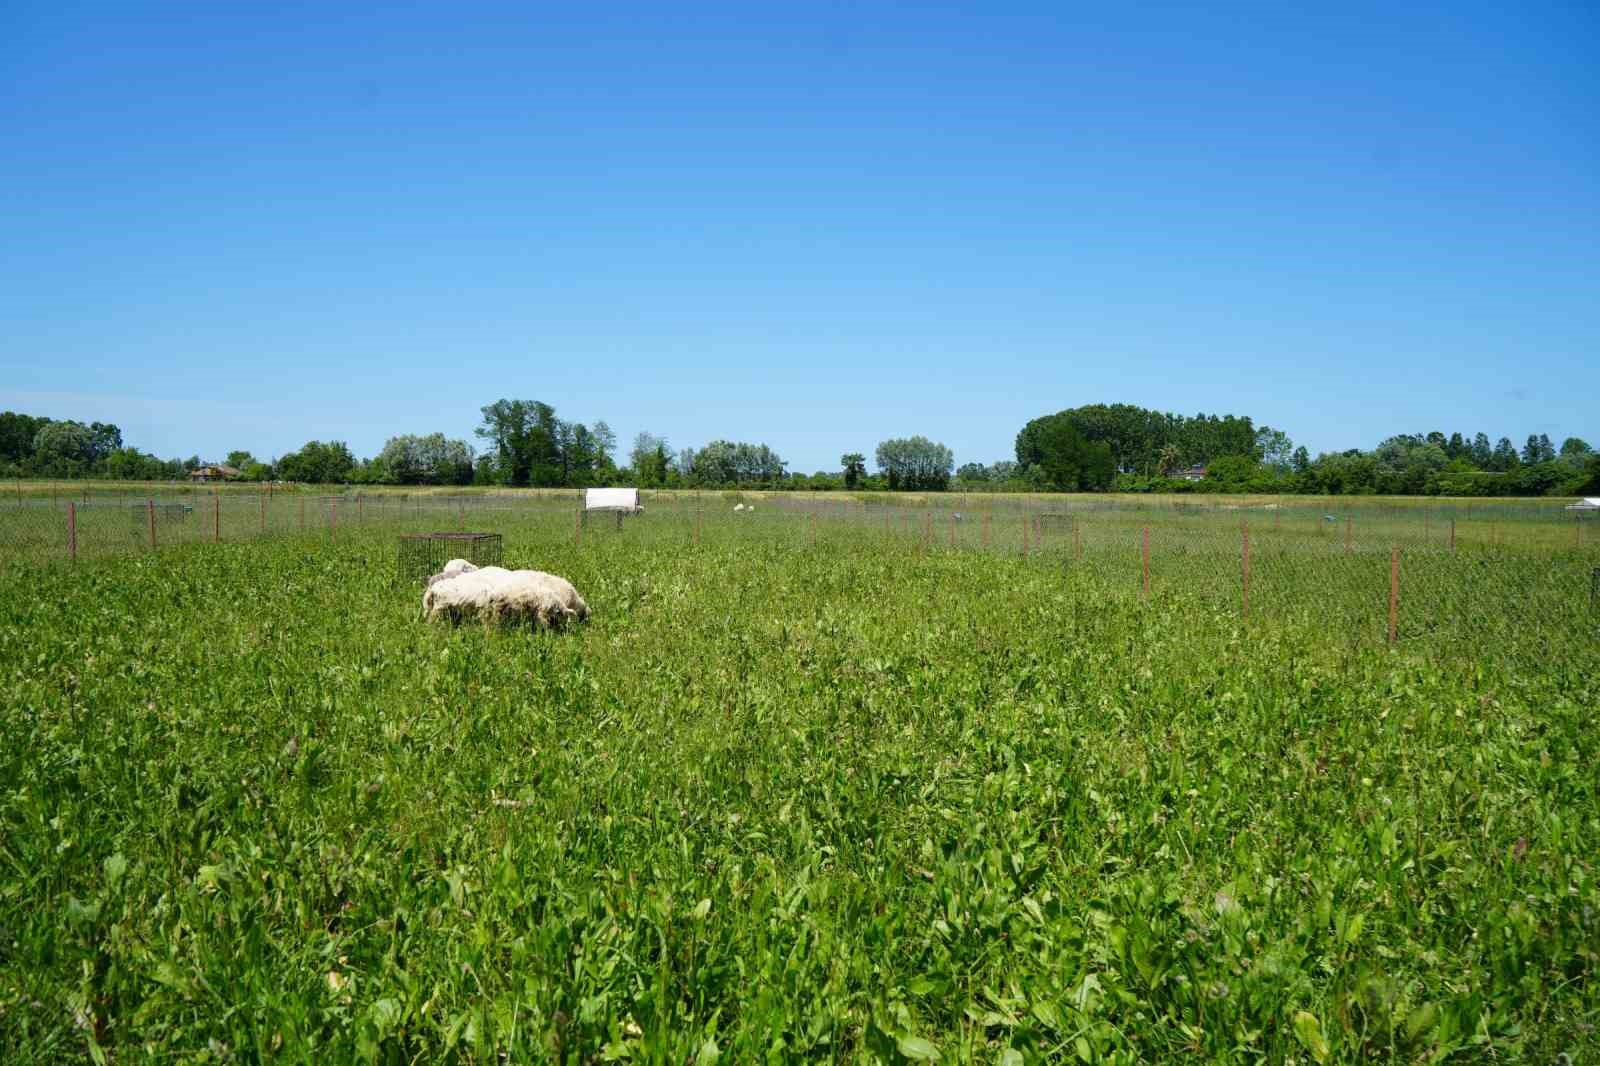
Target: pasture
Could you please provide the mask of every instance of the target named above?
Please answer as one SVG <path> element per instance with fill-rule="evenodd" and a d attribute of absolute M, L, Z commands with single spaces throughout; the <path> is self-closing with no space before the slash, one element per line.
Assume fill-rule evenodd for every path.
<path fill-rule="evenodd" d="M 62 562 L 56 507 L 0 506 L 0 541 L 43 529 L 0 573 L 0 1057 L 9 1062 L 104 1061 L 437 1062 L 1255 1062 L 1596 1061 L 1600 836 L 1600 619 L 1590 598 L 1599 538 L 1545 510 L 1481 504 L 1477 517 L 1346 501 L 1264 511 L 1263 501 L 1167 500 L 1142 508 L 1024 497 L 937 503 L 755 498 L 755 515 L 730 515 L 733 496 L 651 503 L 644 517 L 577 530 L 566 498 L 339 504 L 339 513 L 229 492 L 156 516 L 155 551 L 144 541 L 154 508 L 86 508 L 79 562 Z M 569 576 L 595 615 L 567 634 L 432 627 L 417 620 L 420 590 L 393 582 L 396 531 L 452 525 L 503 532 L 506 562 Z"/>

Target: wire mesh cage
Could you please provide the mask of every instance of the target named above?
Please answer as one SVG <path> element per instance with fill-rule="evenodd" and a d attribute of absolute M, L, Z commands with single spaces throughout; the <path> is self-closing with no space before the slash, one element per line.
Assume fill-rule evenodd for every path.
<path fill-rule="evenodd" d="M 478 566 L 501 565 L 502 559 L 502 534 L 478 532 L 429 532 L 399 535 L 395 583 L 419 583 L 439 572 L 450 559 L 461 558 Z"/>

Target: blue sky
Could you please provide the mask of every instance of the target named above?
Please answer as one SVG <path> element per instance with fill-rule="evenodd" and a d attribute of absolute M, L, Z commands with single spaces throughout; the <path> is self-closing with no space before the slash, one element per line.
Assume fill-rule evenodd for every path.
<path fill-rule="evenodd" d="M 1284 5 L 859 4 L 83 4 L 10 0 L 0 18 L 0 407 L 120 423 L 129 442 L 162 455 L 282 454 L 310 438 L 341 439 L 370 455 L 394 432 L 471 434 L 480 406 L 502 396 L 545 400 L 570 420 L 606 420 L 625 442 L 643 428 L 683 447 L 718 437 L 766 442 L 805 472 L 888 437 L 920 432 L 951 445 L 959 461 L 1004 459 L 1027 418 L 1081 403 L 1122 401 L 1181 412 L 1246 413 L 1318 451 L 1370 445 L 1397 430 L 1600 436 L 1600 9 L 1589 3 Z"/>

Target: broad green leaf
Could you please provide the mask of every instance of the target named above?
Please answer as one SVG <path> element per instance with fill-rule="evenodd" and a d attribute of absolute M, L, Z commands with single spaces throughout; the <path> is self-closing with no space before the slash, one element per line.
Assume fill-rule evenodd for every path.
<path fill-rule="evenodd" d="M 1407 1037 L 1411 1039 L 1416 1039 L 1429 1033 L 1437 1026 L 1439 1018 L 1439 1009 L 1436 1003 L 1429 1002 L 1418 1007 L 1408 1013 L 1404 1026 Z"/>
<path fill-rule="evenodd" d="M 1293 1028 L 1298 1040 L 1319 1064 L 1329 1061 L 1330 1049 L 1324 1037 L 1320 1023 L 1317 1017 L 1309 1012 L 1302 1010 L 1296 1012 L 1293 1019 Z"/>

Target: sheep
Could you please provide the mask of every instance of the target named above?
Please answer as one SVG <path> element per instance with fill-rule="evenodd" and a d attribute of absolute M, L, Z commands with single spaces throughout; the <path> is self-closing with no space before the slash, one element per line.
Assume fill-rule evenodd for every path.
<path fill-rule="evenodd" d="M 743 512 L 745 509 L 745 505 L 742 503 L 736 503 L 733 509 L 735 513 Z"/>
<path fill-rule="evenodd" d="M 589 614 L 588 606 L 570 582 L 555 575 L 529 570 L 512 571 L 492 566 L 459 573 L 433 582 L 423 593 L 422 608 L 424 617 L 430 620 L 447 619 L 453 623 L 475 617 L 486 623 L 510 624 L 524 622 L 546 628 L 559 629 L 571 621 L 586 621 Z"/>
<path fill-rule="evenodd" d="M 430 587 L 440 581 L 455 577 L 461 574 L 476 572 L 479 568 L 469 561 L 457 558 L 447 562 L 440 573 L 428 577 L 426 584 Z"/>

